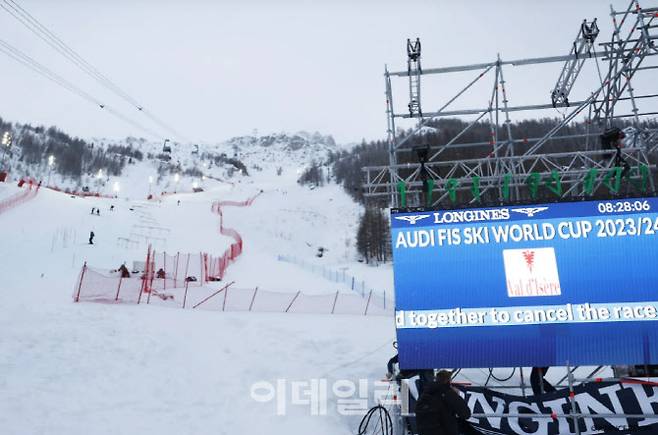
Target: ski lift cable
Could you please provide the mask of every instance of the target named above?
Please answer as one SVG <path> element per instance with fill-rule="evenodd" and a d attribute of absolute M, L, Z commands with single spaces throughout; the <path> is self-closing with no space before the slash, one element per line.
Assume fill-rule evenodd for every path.
<path fill-rule="evenodd" d="M 86 92 L 80 89 L 60 76 L 50 70 L 22 52 L 4 41 L 0 39 L 0 51 L 1 51 L 18 62 L 29 68 L 68 90 L 89 101 L 99 106 L 103 106 L 101 102 Z"/>
<path fill-rule="evenodd" d="M 3 40 L 0 40 L 0 51 L 19 63 L 67 90 L 77 95 L 125 122 L 155 137 L 161 137 L 161 135 L 129 118 L 111 107 L 104 104 L 96 98 L 73 84 L 46 67 L 16 48 L 12 46 Z"/>
<path fill-rule="evenodd" d="M 14 10 L 10 10 L 6 5 L 0 4 L 2 8 L 20 22 L 39 38 L 68 59 L 86 73 L 92 75 L 96 79 L 102 81 L 114 91 L 120 94 L 122 98 L 129 99 L 132 105 L 138 104 L 118 88 L 118 87 L 89 64 L 74 51 L 44 27 L 30 15 L 26 12 L 21 12 L 19 4 L 15 6 L 5 0 L 3 1 Z"/>
<path fill-rule="evenodd" d="M 0 5 L 6 11 L 25 26 L 33 33 L 49 45 L 68 60 L 103 86 L 133 106 L 161 127 L 174 135 L 187 140 L 180 134 L 145 108 L 134 98 L 124 91 L 57 36 L 26 10 L 13 0 L 4 0 L 4 3 L 9 6 L 11 10 L 4 5 Z"/>

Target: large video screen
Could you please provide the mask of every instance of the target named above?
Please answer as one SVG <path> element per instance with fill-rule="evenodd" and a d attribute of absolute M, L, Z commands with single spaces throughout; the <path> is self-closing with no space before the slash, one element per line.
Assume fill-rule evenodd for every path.
<path fill-rule="evenodd" d="M 604 201 L 590 201 L 434 211 L 392 213 L 391 224 L 396 300 L 396 326 L 401 367 L 406 369 L 480 367 L 548 366 L 658 363 L 658 198 L 651 197 Z"/>

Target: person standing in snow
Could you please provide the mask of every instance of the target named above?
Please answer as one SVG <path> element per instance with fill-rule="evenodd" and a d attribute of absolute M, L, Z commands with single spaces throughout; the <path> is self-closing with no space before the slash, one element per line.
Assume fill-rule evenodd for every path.
<path fill-rule="evenodd" d="M 426 384 L 419 398 L 415 408 L 417 428 L 419 435 L 459 435 L 460 420 L 466 420 L 471 417 L 471 412 L 464 400 L 451 385 L 451 372 L 446 370 L 442 370 L 437 373 L 436 377 L 433 381 Z"/>
<path fill-rule="evenodd" d="M 119 267 L 118 271 L 120 272 L 122 278 L 130 278 L 130 274 L 125 264 L 123 264 Z"/>
<path fill-rule="evenodd" d="M 93 245 L 93 240 L 95 236 L 94 232 L 92 230 L 90 233 L 89 240 L 89 244 L 92 245 Z"/>
<path fill-rule="evenodd" d="M 530 380 L 531 385 L 534 395 L 538 396 L 546 393 L 550 393 L 556 391 L 555 387 L 544 378 L 549 367 L 533 367 L 531 371 Z"/>

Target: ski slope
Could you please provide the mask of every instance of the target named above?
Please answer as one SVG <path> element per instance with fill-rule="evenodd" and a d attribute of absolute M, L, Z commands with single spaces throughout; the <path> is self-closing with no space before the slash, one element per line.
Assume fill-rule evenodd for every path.
<path fill-rule="evenodd" d="M 160 201 L 146 201 L 128 189 L 138 182 L 127 176 L 117 199 L 81 198 L 42 189 L 34 199 L 0 216 L 2 239 L 0 246 L 0 391 L 0 426 L 6 434 L 131 434 L 135 433 L 190 434 L 220 433 L 323 434 L 354 433 L 359 417 L 339 415 L 334 394 L 326 395 L 327 416 L 311 416 L 310 405 L 294 404 L 289 382 L 325 378 L 330 382 L 337 379 L 382 379 L 387 359 L 393 355 L 393 319 L 381 316 L 358 316 L 220 312 L 176 309 L 147 305 L 72 303 L 75 282 L 84 260 L 94 267 L 113 269 L 121 264 L 144 259 L 146 243 L 131 247 L 120 246 L 117 238 L 130 236 L 145 221 L 171 230 L 156 250 L 222 253 L 232 240 L 218 234 L 218 216 L 210 212 L 212 200 L 242 200 L 264 190 L 251 208 L 227 208 L 224 215 L 227 225 L 239 231 L 245 240 L 244 254 L 228 270 L 227 278 L 241 287 L 258 286 L 267 290 L 317 292 L 352 291 L 295 265 L 276 261 L 277 254 L 293 254 L 334 267 L 350 267 L 350 274 L 368 268 L 356 262 L 353 245 L 345 242 L 352 236 L 359 208 L 334 184 L 314 190 L 297 185 L 295 172 L 278 176 L 272 171 L 263 170 L 258 177 L 244 177 L 235 183 L 207 182 L 205 193 L 164 196 Z M 260 403 L 251 398 L 251 386 L 258 381 L 275 382 L 285 380 L 286 415 L 278 415 L 275 401 Z M 313 256 L 321 245 L 328 250 L 322 259 Z M 86 243 L 91 230 L 95 232 L 94 246 Z M 100 217 L 90 213 L 92 207 L 100 208 Z M 16 188 L 4 184 L 0 194 Z M 384 284 L 390 269 L 381 269 Z"/>

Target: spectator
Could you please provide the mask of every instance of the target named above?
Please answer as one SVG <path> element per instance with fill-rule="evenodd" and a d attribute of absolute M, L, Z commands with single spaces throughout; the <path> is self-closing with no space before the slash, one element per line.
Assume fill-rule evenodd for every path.
<path fill-rule="evenodd" d="M 451 385 L 451 372 L 444 370 L 440 370 L 437 374 L 433 381 L 426 384 L 419 398 L 415 408 L 417 427 L 419 435 L 459 435 L 460 418 L 462 421 L 470 418 L 471 412 L 464 400 Z"/>

